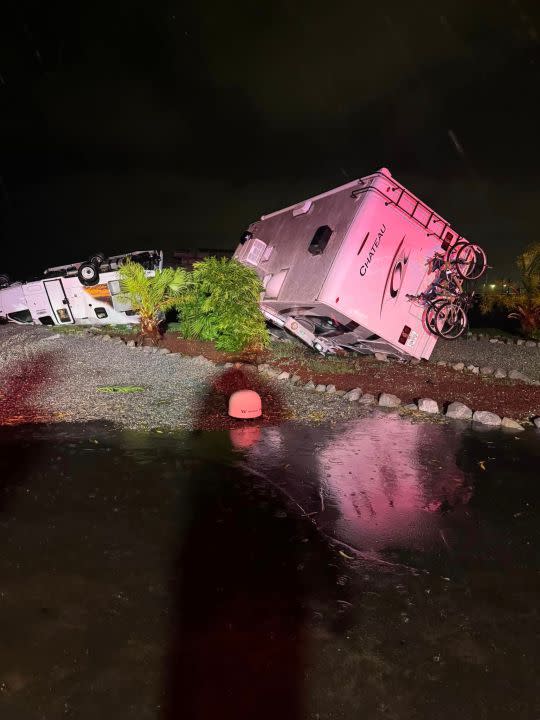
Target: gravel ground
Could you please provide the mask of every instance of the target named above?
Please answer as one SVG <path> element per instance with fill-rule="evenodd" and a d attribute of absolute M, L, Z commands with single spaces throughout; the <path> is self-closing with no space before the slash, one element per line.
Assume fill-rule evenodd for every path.
<path fill-rule="evenodd" d="M 149 353 L 137 348 L 129 348 L 119 340 L 104 340 L 87 333 L 58 334 L 46 327 L 0 326 L 0 422 L 8 423 L 40 421 L 107 421 L 131 429 L 168 428 L 192 428 L 194 420 L 193 415 L 220 369 L 207 360 L 173 354 Z M 361 415 L 366 411 L 357 405 L 324 394 L 308 393 L 288 385 L 283 394 L 287 412 L 290 418 L 315 421 L 330 419 L 337 421 Z M 145 391 L 126 394 L 98 392 L 98 386 L 131 385 L 143 387 Z"/>
<path fill-rule="evenodd" d="M 460 339 L 453 341 L 438 340 L 429 362 L 445 361 L 451 363 L 463 362 L 481 367 L 490 366 L 496 369 L 500 368 L 507 371 L 518 370 L 534 380 L 540 380 L 540 347 L 528 347 L 524 345 L 518 346 L 514 344 L 492 343 L 486 337 L 479 340 Z"/>

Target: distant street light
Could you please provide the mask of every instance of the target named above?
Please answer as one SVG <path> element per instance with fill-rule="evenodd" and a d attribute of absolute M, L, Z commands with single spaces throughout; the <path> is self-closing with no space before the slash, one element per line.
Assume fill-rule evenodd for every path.
<path fill-rule="evenodd" d="M 494 284 L 490 284 L 490 289 L 495 289 L 496 285 Z"/>

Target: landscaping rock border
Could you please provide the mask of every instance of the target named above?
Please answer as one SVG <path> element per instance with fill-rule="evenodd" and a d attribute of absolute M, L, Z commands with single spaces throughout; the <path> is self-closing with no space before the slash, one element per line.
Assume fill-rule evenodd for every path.
<path fill-rule="evenodd" d="M 487 410 L 474 410 L 459 402 L 451 402 L 446 406 L 446 410 L 441 410 L 438 403 L 430 398 L 421 398 L 416 402 L 403 406 L 400 398 L 392 394 L 383 392 L 376 397 L 369 393 L 363 393 L 359 387 L 346 392 L 336 390 L 334 385 L 315 384 L 311 379 L 302 386 L 304 390 L 323 393 L 334 398 L 338 401 L 355 402 L 365 406 L 377 405 L 382 408 L 395 409 L 399 408 L 409 412 L 414 411 L 434 416 L 442 416 L 448 419 L 464 421 L 479 425 L 516 431 L 525 430 L 524 425 L 512 418 L 502 417 Z M 437 366 L 449 367 L 458 372 L 468 371 L 474 374 L 517 380 L 536 385 L 540 383 L 529 378 L 524 374 L 516 370 L 506 371 L 502 368 L 467 366 L 462 362 L 450 364 L 444 361 L 437 361 Z M 264 364 L 250 366 L 266 376 L 277 380 L 281 383 L 288 383 L 302 388 L 301 378 L 286 371 L 281 371 L 264 362 Z M 124 342 L 125 346 L 149 353 L 171 354 L 168 349 L 151 346 L 136 345 L 133 339 L 125 341 L 107 334 L 102 335 L 88 330 L 83 330 L 103 342 Z M 202 356 L 193 359 L 216 367 L 220 366 Z M 222 368 L 242 367 L 242 363 L 226 362 Z M 540 417 L 533 417 L 530 423 L 540 430 Z M 468 340 L 480 340 L 484 337 L 481 333 L 469 335 Z M 492 342 L 505 342 L 505 340 L 498 338 L 487 338 Z M 529 347 L 536 346 L 537 342 L 523 341 Z M 387 362 L 387 358 L 380 357 L 380 360 Z"/>

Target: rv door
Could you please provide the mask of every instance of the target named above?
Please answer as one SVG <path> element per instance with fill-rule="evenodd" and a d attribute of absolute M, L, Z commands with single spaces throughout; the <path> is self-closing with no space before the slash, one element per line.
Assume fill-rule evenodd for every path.
<path fill-rule="evenodd" d="M 73 324 L 74 320 L 72 312 L 67 298 L 64 289 L 61 279 L 43 280 L 44 287 L 52 309 L 55 315 L 55 319 L 58 324 Z"/>

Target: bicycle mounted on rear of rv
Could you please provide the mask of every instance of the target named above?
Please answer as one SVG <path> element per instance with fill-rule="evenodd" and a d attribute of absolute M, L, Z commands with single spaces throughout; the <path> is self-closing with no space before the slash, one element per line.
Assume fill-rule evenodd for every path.
<path fill-rule="evenodd" d="M 485 252 L 479 246 L 462 239 L 452 246 L 445 254 L 437 253 L 426 261 L 429 274 L 436 273 L 435 278 L 428 289 L 418 295 L 407 295 L 408 299 L 424 307 L 423 321 L 426 328 L 433 334 L 446 339 L 456 339 L 464 333 L 468 326 L 468 313 L 474 302 L 475 293 L 466 291 L 464 287 L 465 281 L 473 281 L 479 279 L 487 269 L 487 260 Z"/>

